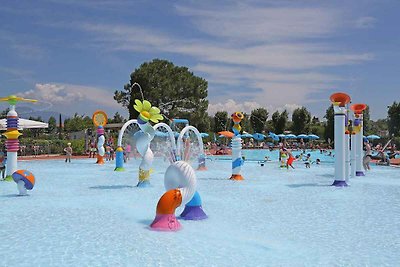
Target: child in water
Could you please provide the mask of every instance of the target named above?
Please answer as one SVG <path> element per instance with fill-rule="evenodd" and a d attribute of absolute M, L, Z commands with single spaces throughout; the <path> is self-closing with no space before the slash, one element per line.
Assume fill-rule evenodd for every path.
<path fill-rule="evenodd" d="M 286 168 L 289 169 L 289 165 L 292 169 L 295 169 L 292 164 L 295 159 L 292 154 L 290 150 L 287 150 L 288 159 L 287 160 L 286 164 Z"/>
<path fill-rule="evenodd" d="M 0 151 L 0 171 L 1 177 L 4 181 L 5 177 L 5 172 L 6 164 L 6 160 L 4 152 Z"/>
<path fill-rule="evenodd" d="M 311 163 L 310 165 L 311 159 L 311 154 L 308 153 L 306 159 L 305 160 L 305 164 L 306 168 L 310 168 Z"/>
<path fill-rule="evenodd" d="M 72 151 L 71 143 L 67 143 L 67 147 L 64 150 L 65 154 L 66 152 L 66 157 L 65 162 L 69 162 L 70 164 L 72 155 L 73 149 Z"/>
<path fill-rule="evenodd" d="M 279 154 L 280 162 L 280 167 L 283 168 L 281 167 L 286 167 L 286 164 L 287 152 L 285 148 L 281 148 L 280 151 L 280 156 Z"/>

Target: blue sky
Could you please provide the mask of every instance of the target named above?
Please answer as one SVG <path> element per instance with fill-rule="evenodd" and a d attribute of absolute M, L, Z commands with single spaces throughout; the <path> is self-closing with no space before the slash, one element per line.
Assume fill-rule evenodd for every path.
<path fill-rule="evenodd" d="M 130 73 L 142 63 L 157 58 L 167 59 L 175 64 L 189 67 L 195 74 L 209 80 L 209 110 L 211 114 L 218 110 L 242 110 L 246 112 L 258 107 L 265 107 L 271 112 L 285 108 L 290 111 L 299 106 L 305 105 L 315 116 L 323 116 L 329 104 L 329 95 L 336 91 L 344 91 L 350 94 L 354 103 L 362 102 L 370 104 L 372 119 L 387 117 L 387 105 L 400 100 L 400 20 L 399 16 L 400 2 L 392 0 L 339 1 L 178 1 L 47 0 L 43 1 L 3 1 L 0 10 L 0 95 L 15 93 L 28 97 L 37 98 L 47 105 L 49 109 L 69 114 L 90 114 L 97 109 L 103 109 L 112 114 L 117 111 L 125 115 L 126 111 L 112 99 L 114 90 L 121 90 L 128 81 Z"/>

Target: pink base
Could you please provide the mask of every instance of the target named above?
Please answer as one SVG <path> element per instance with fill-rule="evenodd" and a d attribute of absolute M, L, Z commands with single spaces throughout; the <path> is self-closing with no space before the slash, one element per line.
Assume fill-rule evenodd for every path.
<path fill-rule="evenodd" d="M 150 226 L 152 230 L 165 231 L 177 231 L 181 229 L 181 225 L 177 219 L 176 218 L 174 214 L 162 214 L 160 215 L 156 215 L 155 219 L 154 220 Z"/>
<path fill-rule="evenodd" d="M 197 170 L 200 171 L 206 171 L 207 169 L 207 167 L 205 166 L 199 166 Z"/>

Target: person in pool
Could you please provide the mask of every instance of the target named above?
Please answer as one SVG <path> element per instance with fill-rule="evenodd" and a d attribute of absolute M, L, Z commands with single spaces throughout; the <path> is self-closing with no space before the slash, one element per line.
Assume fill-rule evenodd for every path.
<path fill-rule="evenodd" d="M 2 151 L 0 151 L 0 169 L 1 179 L 5 180 L 5 176 L 6 160 L 5 153 Z"/>
<path fill-rule="evenodd" d="M 312 154 L 308 153 L 305 160 L 304 159 L 305 163 L 304 163 L 306 167 L 306 168 L 310 168 L 311 163 L 310 165 L 311 159 L 311 155 Z"/>
<path fill-rule="evenodd" d="M 285 152 L 287 152 L 288 158 L 286 164 L 286 168 L 289 169 L 289 165 L 292 169 L 295 169 L 292 164 L 295 159 L 292 154 L 290 150 L 289 149 Z"/>
<path fill-rule="evenodd" d="M 65 162 L 69 162 L 70 164 L 72 155 L 73 149 L 72 151 L 71 143 L 67 143 L 67 147 L 65 148 L 64 149 L 65 154 L 66 152 L 66 157 Z"/>
<path fill-rule="evenodd" d="M 365 143 L 364 141 L 365 149 L 365 156 L 363 158 L 363 165 L 365 171 L 370 170 L 370 162 L 372 158 L 371 147 L 368 141 L 366 141 Z"/>
<path fill-rule="evenodd" d="M 282 147 L 280 150 L 279 158 L 280 160 L 280 167 L 286 167 L 286 163 L 287 153 L 286 148 Z"/>

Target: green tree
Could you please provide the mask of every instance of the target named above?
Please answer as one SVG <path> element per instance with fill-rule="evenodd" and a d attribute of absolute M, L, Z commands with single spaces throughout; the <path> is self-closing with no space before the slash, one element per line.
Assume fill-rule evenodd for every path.
<path fill-rule="evenodd" d="M 93 128 L 93 123 L 91 118 L 87 116 L 79 115 L 76 112 L 73 117 L 64 120 L 64 129 L 66 132 L 70 132 L 81 131 L 85 129 L 92 128 Z"/>
<path fill-rule="evenodd" d="M 277 131 L 277 127 L 279 119 L 280 114 L 279 111 L 275 111 L 272 115 L 271 120 L 271 124 L 274 132 L 277 133 L 278 133 Z"/>
<path fill-rule="evenodd" d="M 0 119 L 3 119 L 7 117 L 7 113 L 9 112 L 9 108 L 8 108 L 4 110 L 0 113 Z"/>
<path fill-rule="evenodd" d="M 214 132 L 218 132 L 227 130 L 228 122 L 228 115 L 226 111 L 219 111 L 215 113 L 214 118 Z"/>
<path fill-rule="evenodd" d="M 328 141 L 329 138 L 332 142 L 334 139 L 334 112 L 333 105 L 331 105 L 326 111 L 326 113 L 324 117 L 327 121 L 325 127 L 325 132 L 324 136 L 326 141 Z"/>
<path fill-rule="evenodd" d="M 120 112 L 116 112 L 113 117 L 114 118 L 109 119 L 108 122 L 109 123 L 121 123 L 125 121 L 124 117 L 123 116 L 118 113 Z"/>
<path fill-rule="evenodd" d="M 266 127 L 266 123 L 268 118 L 269 113 L 268 113 L 267 109 L 263 108 L 258 108 L 251 111 L 250 120 L 251 125 L 253 130 L 258 133 L 262 133 Z"/>
<path fill-rule="evenodd" d="M 251 119 L 249 115 L 250 114 L 244 113 L 243 114 L 244 116 L 240 124 L 242 129 L 242 131 L 251 132 L 253 132 L 254 131 L 250 121 Z M 232 131 L 231 128 L 230 131 Z"/>
<path fill-rule="evenodd" d="M 376 121 L 371 121 L 371 133 L 374 134 L 379 134 L 380 131 L 383 131 L 388 130 L 388 120 L 386 119 L 379 119 Z"/>
<path fill-rule="evenodd" d="M 272 123 L 274 130 L 275 133 L 278 134 L 283 133 L 285 130 L 287 125 L 288 119 L 288 114 L 286 110 L 285 110 L 281 113 L 279 113 L 279 111 L 274 112 L 272 116 Z"/>
<path fill-rule="evenodd" d="M 311 124 L 314 125 L 319 125 L 320 123 L 320 121 L 318 117 L 313 116 L 312 121 L 311 119 Z"/>
<path fill-rule="evenodd" d="M 214 118 L 213 116 L 209 116 L 208 114 L 208 120 L 209 128 L 207 132 L 213 131 L 215 128 L 215 123 Z"/>
<path fill-rule="evenodd" d="M 133 108 L 134 100 L 138 99 L 142 100 L 142 95 L 138 83 L 143 90 L 143 98 L 150 101 L 152 105 L 159 107 L 163 115 L 169 118 L 186 118 L 201 131 L 208 125 L 207 118 L 207 114 L 208 102 L 207 98 L 208 90 L 207 91 L 208 84 L 206 80 L 196 76 L 185 67 L 176 66 L 167 60 L 155 59 L 153 61 L 144 63 L 131 74 L 129 83 L 125 85 L 123 91 L 115 91 L 114 98 L 117 102 L 128 108 L 130 119 L 138 117 L 137 111 Z"/>
<path fill-rule="evenodd" d="M 372 134 L 371 129 L 370 112 L 370 110 L 368 104 L 366 108 L 363 112 L 363 131 L 365 135 L 367 135 Z"/>
<path fill-rule="evenodd" d="M 56 119 L 52 116 L 51 116 L 48 121 L 48 133 L 54 133 L 55 129 L 57 128 L 57 124 Z"/>
<path fill-rule="evenodd" d="M 388 126 L 389 134 L 391 135 L 400 136 L 400 103 L 395 102 L 390 106 L 388 108 Z"/>
<path fill-rule="evenodd" d="M 306 133 L 309 132 L 311 119 L 311 115 L 309 111 L 304 107 L 302 107 L 294 110 L 292 114 L 292 129 L 293 133 L 297 135 L 302 133 Z"/>

